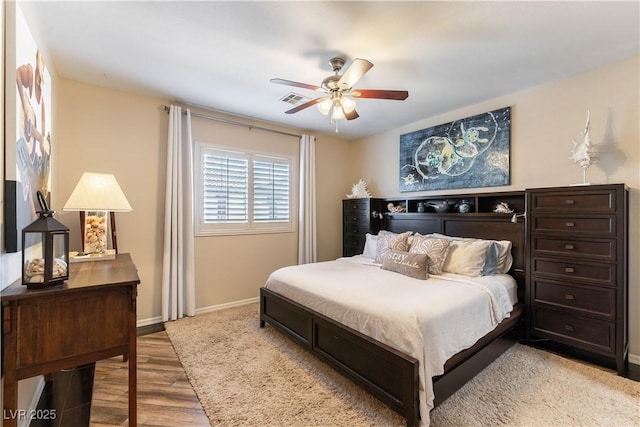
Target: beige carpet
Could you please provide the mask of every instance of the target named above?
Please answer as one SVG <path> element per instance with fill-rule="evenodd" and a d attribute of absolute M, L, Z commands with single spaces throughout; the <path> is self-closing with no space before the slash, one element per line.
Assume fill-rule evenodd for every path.
<path fill-rule="evenodd" d="M 404 419 L 270 326 L 260 329 L 257 303 L 166 323 L 167 333 L 213 426 L 405 426 Z M 610 371 L 517 344 L 431 413 L 431 426 L 493 426 L 497 425 L 534 426 L 640 426 L 640 383 L 619 377 Z"/>

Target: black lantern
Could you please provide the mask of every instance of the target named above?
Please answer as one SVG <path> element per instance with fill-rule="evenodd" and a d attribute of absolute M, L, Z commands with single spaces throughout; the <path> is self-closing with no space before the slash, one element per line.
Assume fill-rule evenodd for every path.
<path fill-rule="evenodd" d="M 54 212 L 49 209 L 42 193 L 38 190 L 37 195 L 41 210 L 37 212 L 39 216 L 34 222 L 24 228 L 22 232 L 22 284 L 31 287 L 41 287 L 60 284 L 69 278 L 68 259 L 69 249 L 69 228 L 53 218 Z"/>

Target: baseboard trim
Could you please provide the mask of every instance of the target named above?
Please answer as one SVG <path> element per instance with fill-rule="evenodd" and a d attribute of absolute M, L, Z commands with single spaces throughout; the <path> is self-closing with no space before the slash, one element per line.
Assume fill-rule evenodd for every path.
<path fill-rule="evenodd" d="M 162 318 L 161 316 L 157 316 L 155 317 L 146 319 L 142 319 L 138 320 L 137 321 L 136 325 L 138 329 L 149 326 L 151 326 L 159 324 L 163 324 Z"/>
<path fill-rule="evenodd" d="M 157 316 L 152 318 L 138 320 L 136 324 L 137 328 L 137 335 L 140 336 L 162 331 L 164 328 L 164 323 L 161 316 Z M 216 311 L 250 304 L 259 302 L 259 296 L 252 298 L 225 303 L 196 309 L 196 316 Z"/>
<path fill-rule="evenodd" d="M 196 309 L 196 315 L 200 315 L 211 312 L 229 308 L 237 307 L 254 303 L 258 303 L 260 299 L 258 295 L 258 297 L 251 298 L 217 305 Z"/>
<path fill-rule="evenodd" d="M 154 333 L 163 331 L 165 329 L 164 327 L 164 323 L 160 322 L 161 323 L 156 323 L 140 326 L 138 326 L 136 331 L 137 335 L 138 336 L 142 336 Z"/>

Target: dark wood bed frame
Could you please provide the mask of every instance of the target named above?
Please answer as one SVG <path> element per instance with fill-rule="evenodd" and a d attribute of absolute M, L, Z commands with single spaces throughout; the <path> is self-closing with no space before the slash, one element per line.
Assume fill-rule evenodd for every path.
<path fill-rule="evenodd" d="M 269 323 L 290 337 L 405 417 L 409 426 L 417 425 L 419 421 L 418 363 L 416 359 L 265 288 L 260 289 L 260 328 Z M 383 228 L 393 232 L 414 231 L 422 234 L 439 233 L 455 236 L 511 241 L 513 245 L 512 253 L 514 261 L 510 272 L 518 283 L 518 302 L 511 316 L 498 325 L 496 329 L 478 341 L 474 346 L 455 355 L 446 362 L 444 374 L 433 379 L 436 406 L 442 402 L 509 348 L 519 336 L 522 328 L 524 292 L 524 278 L 525 228 L 522 222 L 512 223 L 510 215 L 487 213 L 453 214 L 402 213 L 398 214 L 386 214 Z"/>

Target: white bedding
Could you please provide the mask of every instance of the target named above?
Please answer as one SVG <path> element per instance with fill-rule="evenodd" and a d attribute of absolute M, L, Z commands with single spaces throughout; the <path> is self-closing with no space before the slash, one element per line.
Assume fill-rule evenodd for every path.
<path fill-rule="evenodd" d="M 265 284 L 267 288 L 411 356 L 419 360 L 421 425 L 428 425 L 434 397 L 431 378 L 443 373 L 445 361 L 460 351 L 470 347 L 480 338 L 495 328 L 499 322 L 508 317 L 517 299 L 516 282 L 511 276 L 505 275 L 470 277 L 447 273 L 432 275 L 426 280 L 413 279 L 394 272 L 383 270 L 369 258 L 356 256 L 333 261 L 285 267 L 272 273 Z"/>

